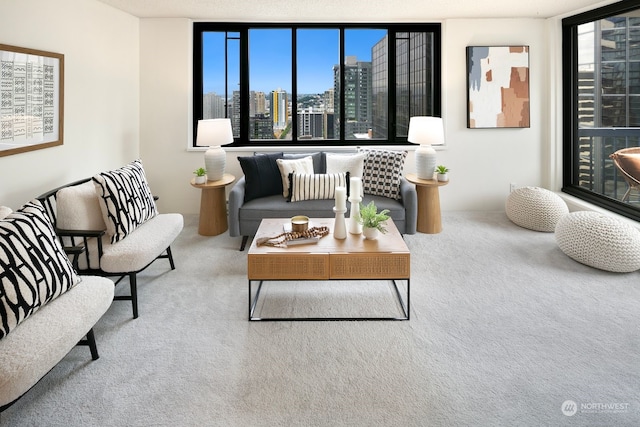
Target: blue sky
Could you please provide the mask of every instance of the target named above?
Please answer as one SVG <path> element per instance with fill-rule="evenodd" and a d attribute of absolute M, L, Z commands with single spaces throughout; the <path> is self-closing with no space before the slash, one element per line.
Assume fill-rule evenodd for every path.
<path fill-rule="evenodd" d="M 250 89 L 267 93 L 278 88 L 291 92 L 291 30 L 275 29 L 254 29 L 249 32 L 249 55 Z M 298 93 L 321 93 L 333 87 L 333 66 L 339 62 L 339 31 L 335 29 L 299 29 L 297 35 L 298 55 Z M 214 92 L 224 95 L 224 33 L 209 33 L 204 36 L 204 92 Z M 345 32 L 345 50 L 347 56 L 356 56 L 359 61 L 371 61 L 371 49 L 385 34 L 386 30 L 351 29 Z M 229 91 L 237 89 L 239 81 L 238 60 L 239 41 L 233 40 L 230 44 L 228 64 L 234 64 L 229 69 Z"/>

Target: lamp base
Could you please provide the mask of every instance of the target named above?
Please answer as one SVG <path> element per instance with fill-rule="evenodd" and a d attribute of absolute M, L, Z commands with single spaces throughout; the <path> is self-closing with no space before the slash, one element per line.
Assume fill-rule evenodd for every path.
<path fill-rule="evenodd" d="M 434 178 L 434 174 L 437 160 L 436 156 L 436 152 L 431 145 L 422 145 L 415 150 L 416 171 L 417 178 L 430 180 Z"/>
<path fill-rule="evenodd" d="M 226 154 L 224 150 L 219 146 L 212 146 L 205 152 L 204 156 L 205 168 L 207 173 L 207 177 L 208 181 L 217 181 L 222 179 L 225 171 L 226 161 Z"/>

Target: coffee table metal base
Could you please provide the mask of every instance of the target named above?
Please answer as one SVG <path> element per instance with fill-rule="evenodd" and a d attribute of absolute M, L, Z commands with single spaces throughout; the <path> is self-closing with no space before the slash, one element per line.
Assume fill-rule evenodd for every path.
<path fill-rule="evenodd" d="M 249 320 L 252 321 L 348 321 L 389 321 L 410 320 L 410 279 L 398 279 L 406 282 L 406 304 L 398 286 L 397 279 L 391 279 L 397 300 L 401 310 L 401 316 L 397 317 L 390 316 L 388 317 L 262 317 L 254 315 L 263 285 L 266 280 L 248 280 L 249 290 Z M 259 282 L 254 297 L 252 282 Z"/>

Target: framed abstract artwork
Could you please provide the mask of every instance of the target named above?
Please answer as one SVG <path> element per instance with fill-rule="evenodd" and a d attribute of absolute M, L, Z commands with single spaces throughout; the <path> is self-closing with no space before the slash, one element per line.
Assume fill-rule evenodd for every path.
<path fill-rule="evenodd" d="M 64 67 L 64 56 L 60 54 L 25 48 L 0 44 L 0 157 L 59 145 L 63 144 Z"/>
<path fill-rule="evenodd" d="M 467 54 L 467 128 L 530 128 L 529 54 L 529 46 L 468 46 Z"/>

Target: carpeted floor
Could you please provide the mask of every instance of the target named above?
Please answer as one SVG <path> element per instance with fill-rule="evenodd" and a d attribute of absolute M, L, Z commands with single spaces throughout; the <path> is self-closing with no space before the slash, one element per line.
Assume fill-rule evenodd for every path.
<path fill-rule="evenodd" d="M 140 317 L 133 321 L 129 302 L 116 301 L 95 328 L 101 359 L 91 363 L 87 348 L 76 348 L 21 400 L 0 415 L 1 426 L 587 426 L 640 426 L 640 285 L 638 273 L 618 274 L 596 270 L 569 259 L 556 246 L 553 234 L 528 231 L 510 223 L 503 212 L 444 212 L 441 234 L 405 236 L 412 253 L 411 320 L 399 322 L 282 322 L 253 323 L 247 322 L 246 252 L 238 252 L 239 239 L 226 236 L 204 237 L 197 235 L 197 216 L 186 217 L 186 228 L 173 247 L 177 270 L 169 272 L 166 261 L 157 262 L 139 278 Z M 348 282 L 292 284 L 289 300 L 286 284 L 275 284 L 266 295 L 265 309 L 330 310 L 345 312 L 392 307 L 389 285 L 355 283 L 348 293 Z M 118 293 L 128 290 L 125 284 L 117 286 Z"/>

